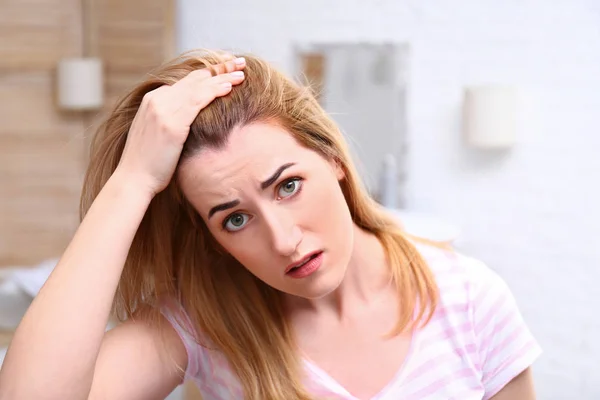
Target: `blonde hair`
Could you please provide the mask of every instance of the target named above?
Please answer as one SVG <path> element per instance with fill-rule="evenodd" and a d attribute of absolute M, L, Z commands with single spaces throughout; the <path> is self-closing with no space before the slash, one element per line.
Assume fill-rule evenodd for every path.
<path fill-rule="evenodd" d="M 171 298 L 184 309 L 190 320 L 198 343 L 216 348 L 223 353 L 240 380 L 246 398 L 255 400 L 272 399 L 312 399 L 302 384 L 301 364 L 291 329 L 284 316 L 279 292 L 259 280 L 224 251 L 210 234 L 203 221 L 181 193 L 175 177 L 166 189 L 153 199 L 143 219 L 132 244 L 117 291 L 114 307 L 120 320 L 131 318 L 143 305 L 151 305 L 156 321 L 160 320 L 160 299 Z M 251 55 L 244 55 L 246 59 L 246 79 L 227 96 L 218 98 L 201 111 L 193 123 L 182 153 L 180 162 L 204 147 L 220 148 L 234 127 L 255 122 L 275 122 L 291 132 L 302 145 L 338 162 L 346 176 L 340 183 L 354 223 L 379 238 L 387 254 L 401 307 L 396 328 L 391 334 L 396 334 L 428 323 L 437 303 L 437 288 L 431 271 L 401 228 L 369 196 L 361 184 L 341 132 L 321 107 L 310 89 L 297 84 L 264 61 Z M 187 53 L 160 67 L 119 102 L 93 140 L 81 201 L 82 219 L 119 162 L 130 126 L 145 94 L 163 85 L 173 84 L 192 71 L 202 68 L 209 68 L 224 61 L 219 53 L 195 51 Z"/>

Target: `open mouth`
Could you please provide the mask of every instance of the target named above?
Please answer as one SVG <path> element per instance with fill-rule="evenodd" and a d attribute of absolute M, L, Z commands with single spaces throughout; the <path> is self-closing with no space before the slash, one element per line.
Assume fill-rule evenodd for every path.
<path fill-rule="evenodd" d="M 321 265 L 323 251 L 318 251 L 308 257 L 299 264 L 289 269 L 285 274 L 295 278 L 302 278 L 307 276 L 311 274 L 317 270 Z"/>
<path fill-rule="evenodd" d="M 291 272 L 299 269 L 314 259 L 322 253 L 320 252 L 314 254 L 308 258 L 300 264 L 290 269 L 288 272 Z"/>

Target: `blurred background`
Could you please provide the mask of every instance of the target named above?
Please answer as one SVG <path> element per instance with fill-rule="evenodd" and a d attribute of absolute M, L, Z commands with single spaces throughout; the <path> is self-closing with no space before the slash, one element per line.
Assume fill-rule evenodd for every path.
<path fill-rule="evenodd" d="M 246 1 L 154 0 L 0 0 L 0 293 L 0 348 L 8 344 L 11 332 L 78 225 L 78 202 L 91 134 L 117 99 L 157 64 L 183 51 L 203 47 L 258 54 L 301 81 L 309 81 L 320 90 L 319 99 L 346 133 L 367 186 L 376 198 L 397 212 L 409 231 L 453 244 L 461 251 L 483 260 L 509 283 L 529 326 L 545 351 L 534 367 L 539 399 L 600 399 L 600 318 L 597 314 L 600 298 L 596 287 L 600 281 L 600 118 L 600 0 L 417 1 L 413 0 Z"/>

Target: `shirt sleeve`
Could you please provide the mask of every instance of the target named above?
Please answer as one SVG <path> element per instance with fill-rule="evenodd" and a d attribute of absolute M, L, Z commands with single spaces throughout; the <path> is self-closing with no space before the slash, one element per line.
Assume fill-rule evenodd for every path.
<path fill-rule="evenodd" d="M 164 302 L 160 310 L 164 318 L 168 321 L 178 334 L 184 345 L 188 358 L 187 368 L 185 372 L 185 379 L 192 378 L 198 378 L 200 371 L 198 361 L 200 357 L 199 357 L 198 353 L 201 348 L 194 339 L 191 333 L 191 323 L 187 315 L 182 308 L 176 305 L 172 302 Z"/>
<path fill-rule="evenodd" d="M 513 295 L 505 282 L 499 275 L 484 264 L 479 262 L 475 262 L 472 271 L 473 275 L 471 301 L 474 334 L 479 358 L 479 366 L 485 391 L 484 400 L 489 399 L 496 394 L 508 383 L 532 364 L 540 355 L 542 351 L 523 319 Z"/>

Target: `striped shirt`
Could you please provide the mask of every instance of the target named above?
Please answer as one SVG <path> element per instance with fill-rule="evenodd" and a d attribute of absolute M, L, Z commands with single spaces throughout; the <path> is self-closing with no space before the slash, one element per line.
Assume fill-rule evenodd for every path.
<path fill-rule="evenodd" d="M 525 324 L 514 299 L 505 282 L 493 271 L 480 261 L 457 253 L 418 243 L 417 247 L 436 277 L 440 295 L 440 302 L 430 323 L 415 333 L 408 353 L 402 366 L 391 381 L 370 400 L 421 400 L 425 399 L 440 400 L 456 399 L 461 400 L 489 399 L 497 393 L 513 378 L 532 364 L 541 353 L 541 349 Z M 222 353 L 199 346 L 169 314 L 165 313 L 183 340 L 188 354 L 187 380 L 193 380 L 203 394 L 203 400 L 230 400 L 243 399 L 241 386 Z M 343 400 L 358 400 L 324 371 L 308 360 L 303 361 L 307 373 L 306 386 L 317 398 L 331 398 Z"/>

